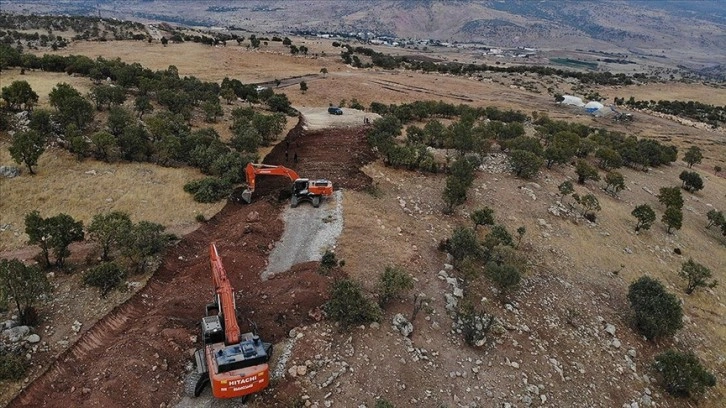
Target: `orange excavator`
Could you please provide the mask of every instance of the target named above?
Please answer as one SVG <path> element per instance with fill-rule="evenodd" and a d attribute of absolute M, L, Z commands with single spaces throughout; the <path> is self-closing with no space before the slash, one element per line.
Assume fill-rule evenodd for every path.
<path fill-rule="evenodd" d="M 256 179 L 256 175 L 266 175 L 287 177 L 293 181 L 292 190 L 291 207 L 295 208 L 301 201 L 310 201 L 315 208 L 319 207 L 322 197 L 327 197 L 333 194 L 333 189 L 332 182 L 324 179 L 312 180 L 305 178 L 300 178 L 298 174 L 293 170 L 283 166 L 248 163 L 245 169 L 247 183 L 247 187 L 241 195 L 243 201 L 250 204 L 252 195 L 255 189 Z"/>
<path fill-rule="evenodd" d="M 234 291 L 228 279 L 214 242 L 210 246 L 210 259 L 215 290 L 215 300 L 206 306 L 206 315 L 200 324 L 205 347 L 194 352 L 196 367 L 188 375 L 185 381 L 185 391 L 188 396 L 198 397 L 206 385 L 211 383 L 212 392 L 215 398 L 246 398 L 250 395 L 264 390 L 270 383 L 268 362 L 272 353 L 272 344 L 263 342 L 255 332 L 241 334 L 237 319 Z"/>

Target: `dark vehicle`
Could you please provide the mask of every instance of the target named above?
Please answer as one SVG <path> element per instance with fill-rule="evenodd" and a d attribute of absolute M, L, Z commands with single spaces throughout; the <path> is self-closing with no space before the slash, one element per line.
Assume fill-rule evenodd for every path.
<path fill-rule="evenodd" d="M 330 107 L 328 108 L 328 112 L 329 114 L 338 115 L 342 115 L 343 113 L 342 109 L 337 107 Z"/>

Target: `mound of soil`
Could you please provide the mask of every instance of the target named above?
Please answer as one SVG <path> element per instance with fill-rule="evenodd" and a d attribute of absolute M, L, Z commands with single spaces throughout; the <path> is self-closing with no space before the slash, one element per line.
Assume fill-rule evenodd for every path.
<path fill-rule="evenodd" d="M 228 275 L 235 289 L 239 319 L 243 332 L 249 330 L 248 319 L 256 323 L 260 335 L 266 341 L 278 342 L 293 328 L 311 320 L 308 313 L 325 303 L 332 278 L 317 274 L 318 264 L 314 262 L 296 265 L 289 271 L 264 282 L 259 279 L 270 252 L 282 235 L 283 225 L 279 215 L 284 203 L 277 200 L 277 190 L 289 188 L 290 181 L 279 177 L 267 177 L 260 180 L 251 205 L 228 203 L 221 212 L 183 239 L 166 253 L 161 266 L 145 287 L 90 328 L 37 379 L 8 405 L 12 407 L 130 407 L 155 407 L 177 400 L 182 391 L 181 381 L 195 349 L 202 346 L 198 326 L 206 305 L 214 298 L 208 254 L 210 243 L 215 241 Z M 365 143 L 364 129 L 342 129 L 304 133 L 301 122 L 267 157 L 265 162 L 271 164 L 287 164 L 305 177 L 331 179 L 336 188 L 364 189 L 371 181 L 359 169 L 375 157 Z M 297 152 L 298 162 L 293 161 Z"/>

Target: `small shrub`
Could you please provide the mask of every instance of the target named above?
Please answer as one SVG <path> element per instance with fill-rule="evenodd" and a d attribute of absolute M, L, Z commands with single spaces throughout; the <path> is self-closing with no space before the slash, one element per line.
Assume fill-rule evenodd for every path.
<path fill-rule="evenodd" d="M 21 379 L 24 375 L 27 369 L 27 366 L 24 359 L 20 356 L 13 354 L 0 355 L 0 380 L 9 380 L 16 381 Z"/>
<path fill-rule="evenodd" d="M 325 306 L 326 313 L 334 320 L 338 322 L 344 330 L 353 325 L 364 324 L 375 321 L 379 321 L 381 317 L 381 311 L 377 304 L 364 296 L 363 291 L 359 284 L 349 279 L 342 279 L 333 283 L 331 290 L 331 297 Z"/>
<path fill-rule="evenodd" d="M 380 274 L 377 290 L 378 294 L 378 302 L 380 307 L 384 307 L 392 300 L 399 297 L 407 291 L 413 288 L 413 278 L 405 272 L 406 271 L 399 267 L 386 267 L 384 272 Z"/>
<path fill-rule="evenodd" d="M 195 220 L 200 223 L 202 223 L 206 222 L 206 218 L 205 218 L 204 214 L 199 213 L 195 216 Z"/>
<path fill-rule="evenodd" d="M 395 408 L 395 406 L 391 403 L 388 401 L 384 399 L 379 399 L 376 401 L 375 408 Z"/>
<path fill-rule="evenodd" d="M 126 272 L 114 262 L 109 262 L 107 263 L 103 263 L 91 269 L 84 274 L 83 280 L 86 285 L 96 287 L 101 290 L 101 297 L 105 297 L 110 291 L 118 287 L 123 282 L 126 277 Z"/>
<path fill-rule="evenodd" d="M 661 383 L 669 394 L 678 397 L 689 397 L 695 399 L 701 396 L 707 387 L 711 387 L 715 386 L 716 382 L 715 376 L 706 370 L 695 355 L 691 353 L 684 353 L 672 350 L 669 350 L 655 357 L 654 368 L 659 372 Z"/>
<path fill-rule="evenodd" d="M 320 262 L 320 266 L 321 272 L 329 272 L 333 268 L 335 268 L 338 264 L 337 258 L 334 252 L 329 250 L 326 250 L 322 257 Z"/>
<path fill-rule="evenodd" d="M 483 345 L 487 335 L 494 321 L 494 316 L 478 311 L 471 302 L 465 299 L 459 305 L 457 309 L 457 325 L 464 337 L 465 342 L 470 346 L 479 346 Z"/>

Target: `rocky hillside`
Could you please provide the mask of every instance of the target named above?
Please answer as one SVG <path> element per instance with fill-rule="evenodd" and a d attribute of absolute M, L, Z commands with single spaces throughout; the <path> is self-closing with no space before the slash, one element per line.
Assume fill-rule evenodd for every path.
<path fill-rule="evenodd" d="M 700 63 L 706 66 L 725 60 L 726 13 L 719 1 L 680 2 L 607 0 L 595 2 L 523 1 L 424 1 L 402 0 L 362 1 L 357 0 L 269 1 L 249 1 L 242 3 L 189 1 L 182 7 L 169 7 L 165 1 L 61 1 L 57 2 L 23 0 L 2 6 L 5 11 L 94 15 L 148 21 L 159 21 L 198 26 L 234 26 L 245 30 L 286 32 L 294 30 L 328 31 L 342 33 L 369 33 L 407 38 L 465 42 L 475 41 L 494 46 L 516 46 L 571 50 L 590 50 L 647 55 L 688 65 Z"/>

